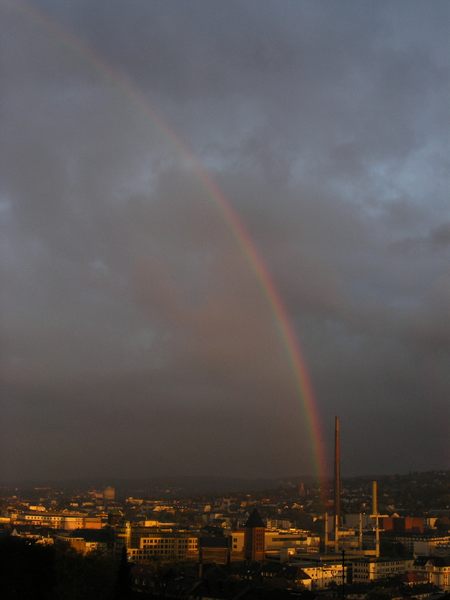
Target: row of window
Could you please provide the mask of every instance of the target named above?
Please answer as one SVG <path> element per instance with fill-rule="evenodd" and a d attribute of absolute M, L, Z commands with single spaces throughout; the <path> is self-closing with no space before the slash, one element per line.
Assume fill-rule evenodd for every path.
<path fill-rule="evenodd" d="M 154 556 L 166 556 L 166 557 L 170 556 L 178 559 L 183 558 L 187 555 L 184 553 L 175 552 L 172 550 L 167 549 L 163 549 L 158 551 L 154 550 L 134 550 L 130 553 L 132 558 L 144 558 Z"/>
<path fill-rule="evenodd" d="M 182 547 L 197 547 L 198 543 L 197 540 L 192 541 L 182 540 L 166 540 L 156 539 L 158 540 L 150 539 L 141 539 L 141 544 L 144 546 L 148 546 L 152 545 L 159 546 L 165 546 L 170 545 Z"/>

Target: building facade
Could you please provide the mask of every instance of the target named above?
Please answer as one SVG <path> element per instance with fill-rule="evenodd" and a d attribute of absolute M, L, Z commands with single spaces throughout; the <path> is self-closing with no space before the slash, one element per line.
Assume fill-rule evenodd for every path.
<path fill-rule="evenodd" d="M 253 510 L 245 524 L 244 545 L 244 559 L 250 561 L 263 561 L 265 558 L 265 525 L 259 513 L 255 508 Z"/>
<path fill-rule="evenodd" d="M 352 562 L 352 577 L 353 583 L 369 583 L 375 581 L 388 579 L 402 575 L 413 569 L 413 559 L 389 558 L 385 558 L 365 557 Z"/>
<path fill-rule="evenodd" d="M 138 536 L 133 535 L 133 540 L 130 546 L 127 547 L 127 554 L 130 561 L 138 563 L 147 562 L 156 560 L 165 561 L 173 561 L 198 560 L 199 550 L 198 537 L 194 535 L 178 533 L 157 533 L 145 532 Z"/>

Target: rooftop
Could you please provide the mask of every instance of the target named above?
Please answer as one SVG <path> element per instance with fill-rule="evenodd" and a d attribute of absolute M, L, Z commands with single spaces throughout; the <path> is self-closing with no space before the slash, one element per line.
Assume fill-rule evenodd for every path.
<path fill-rule="evenodd" d="M 255 508 L 254 508 L 249 516 L 246 523 L 245 524 L 245 528 L 265 528 L 265 524 L 262 519 L 257 509 Z"/>

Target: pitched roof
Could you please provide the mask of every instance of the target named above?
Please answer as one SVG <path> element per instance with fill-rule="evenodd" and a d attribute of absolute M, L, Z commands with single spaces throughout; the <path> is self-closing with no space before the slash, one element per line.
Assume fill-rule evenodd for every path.
<path fill-rule="evenodd" d="M 265 525 L 257 509 L 255 508 L 254 508 L 245 524 L 245 528 L 265 528 Z"/>

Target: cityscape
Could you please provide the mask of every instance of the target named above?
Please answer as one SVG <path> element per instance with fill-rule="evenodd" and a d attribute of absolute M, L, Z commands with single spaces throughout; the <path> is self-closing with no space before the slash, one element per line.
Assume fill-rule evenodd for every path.
<path fill-rule="evenodd" d="M 450 0 L 0 0 L 0 600 L 450 600 Z"/>
<path fill-rule="evenodd" d="M 0 487 L 0 545 L 3 563 L 10 564 L 12 555 L 20 559 L 23 577 L 19 583 L 14 568 L 2 575 L 3 589 L 8 597 L 46 597 L 70 598 L 82 588 L 86 598 L 204 598 L 221 600 L 237 598 L 409 598 L 447 598 L 450 593 L 450 471 L 443 471 L 385 476 L 376 480 L 366 477 L 340 478 L 340 422 L 335 418 L 335 476 L 333 481 L 320 482 L 311 478 L 293 478 L 275 482 L 255 483 L 251 492 L 244 487 L 225 493 L 227 486 L 237 485 L 225 480 L 181 481 L 177 484 L 161 481 L 136 481 L 95 487 L 87 482 L 42 485 L 4 486 Z M 30 567 L 30 559 L 54 573 L 52 581 Z M 222 492 L 212 491 L 217 485 L 222 485 Z"/>

